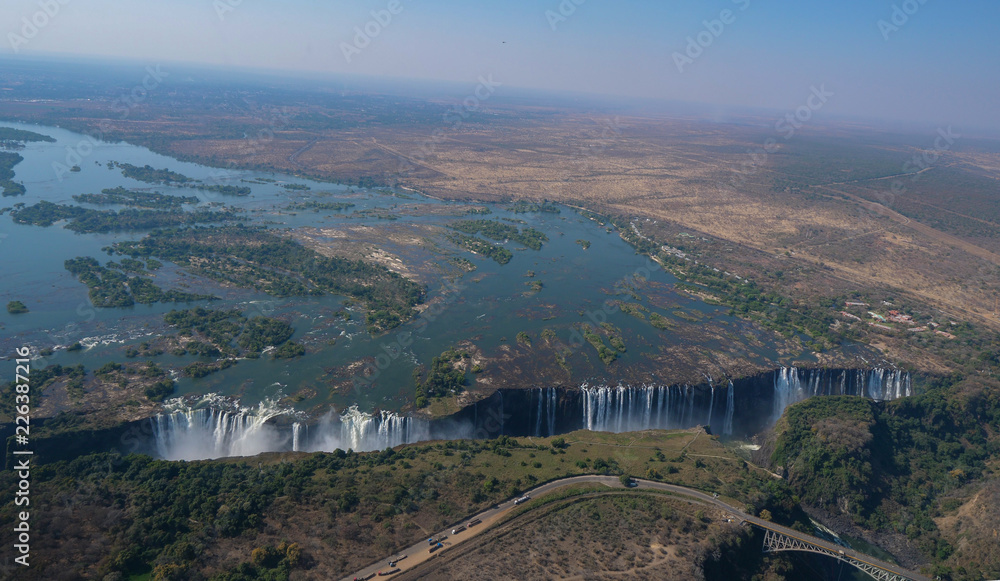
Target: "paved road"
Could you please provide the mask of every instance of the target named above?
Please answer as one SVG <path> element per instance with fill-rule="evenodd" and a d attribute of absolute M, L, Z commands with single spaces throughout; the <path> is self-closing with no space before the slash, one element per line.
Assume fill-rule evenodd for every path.
<path fill-rule="evenodd" d="M 707 493 L 684 487 L 639 479 L 635 479 L 636 488 L 663 491 L 695 499 L 715 506 L 733 515 L 740 523 L 744 522 L 822 547 L 837 553 L 842 551 L 845 555 L 917 581 L 930 581 L 930 579 L 894 565 L 886 563 L 867 555 L 747 514 Z M 513 498 L 469 518 L 456 526 L 466 525 L 466 530 L 451 536 L 451 529 L 432 535 L 435 540 L 445 537 L 441 551 L 475 537 L 515 507 Z M 434 556 L 429 551 L 430 545 L 426 540 L 405 549 L 396 555 L 343 578 L 343 581 L 366 578 L 370 575 L 377 575 L 395 568 L 406 571 Z M 612 488 L 623 488 L 618 477 L 609 476 L 585 475 L 556 480 L 539 486 L 525 493 L 533 498 L 546 494 L 563 487 L 581 484 L 602 484 Z M 483 522 L 470 528 L 467 523 L 477 519 Z M 395 567 L 389 567 L 390 560 L 396 563 Z"/>
<path fill-rule="evenodd" d="M 835 553 L 842 553 L 857 560 L 917 581 L 931 581 L 929 578 L 892 564 L 886 563 L 868 555 L 786 527 L 750 515 L 705 493 L 693 489 L 667 484 L 636 479 L 640 488 L 644 488 L 662 490 L 700 499 L 713 504 L 726 511 L 731 513 L 743 522 L 748 522 L 763 529 L 767 529 L 829 550 Z"/>

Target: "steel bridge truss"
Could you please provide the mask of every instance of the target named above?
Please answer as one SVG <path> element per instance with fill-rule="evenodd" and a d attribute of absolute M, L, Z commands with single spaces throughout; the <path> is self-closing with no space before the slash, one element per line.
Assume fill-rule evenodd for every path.
<path fill-rule="evenodd" d="M 802 540 L 787 536 L 769 529 L 765 529 L 765 536 L 763 546 L 763 553 L 770 553 L 784 551 L 800 551 L 811 552 L 828 556 L 847 563 L 863 571 L 875 579 L 881 581 L 911 581 L 910 578 L 878 567 L 869 563 L 856 559 L 844 553 L 831 550 Z"/>

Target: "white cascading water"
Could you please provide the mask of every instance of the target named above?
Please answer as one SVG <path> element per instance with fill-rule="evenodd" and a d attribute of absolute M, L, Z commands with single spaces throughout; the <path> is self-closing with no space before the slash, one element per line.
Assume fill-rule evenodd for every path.
<path fill-rule="evenodd" d="M 292 450 L 297 452 L 302 450 L 302 433 L 306 427 L 302 423 L 298 422 L 294 422 L 292 427 L 293 429 L 293 437 Z"/>
<path fill-rule="evenodd" d="M 911 377 L 909 373 L 901 370 L 878 368 L 867 370 L 841 371 L 836 377 L 821 369 L 800 370 L 794 367 L 785 367 L 775 372 L 772 423 L 777 421 L 788 406 L 811 397 L 827 395 L 847 395 L 863 397 L 878 401 L 888 401 L 912 395 Z M 853 381 L 848 381 L 848 373 L 854 373 Z"/>
<path fill-rule="evenodd" d="M 178 399 L 167 404 L 165 412 L 150 419 L 158 457 L 169 460 L 192 460 L 255 455 L 262 453 L 286 450 L 299 451 L 331 451 L 338 449 L 360 451 L 374 451 L 429 439 L 429 423 L 425 420 L 403 416 L 385 411 L 374 414 L 361 411 L 354 405 L 339 417 L 326 419 L 313 430 L 317 437 L 309 439 L 309 427 L 300 422 L 292 423 L 290 435 L 267 422 L 281 415 L 293 415 L 293 410 L 278 407 L 272 400 L 263 401 L 255 408 L 242 408 L 225 399 L 212 394 L 191 406 Z"/>
<path fill-rule="evenodd" d="M 774 424 L 781 416 L 787 407 L 806 398 L 806 393 L 800 380 L 799 376 L 798 369 L 794 367 L 783 367 L 775 373 L 773 409 L 771 420 L 771 424 Z"/>
<path fill-rule="evenodd" d="M 715 418 L 716 387 L 709 377 L 707 389 L 697 398 L 699 390 L 692 386 L 591 386 L 585 383 L 581 386 L 583 405 L 583 427 L 595 431 L 620 432 L 648 429 L 683 429 L 699 424 L 711 426 L 712 422 L 722 420 L 721 432 L 726 435 L 734 434 L 734 426 L 736 389 L 731 380 L 726 390 L 726 410 L 723 418 Z M 794 367 L 785 367 L 774 371 L 773 400 L 770 423 L 775 423 L 789 406 L 811 397 L 830 395 L 849 395 L 866 397 L 877 401 L 890 400 L 912 395 L 911 376 L 905 371 L 878 368 L 869 370 L 845 371 L 836 373 L 820 369 L 801 370 Z"/>
<path fill-rule="evenodd" d="M 555 424 L 557 407 L 558 389 L 551 387 L 549 388 L 533 388 L 531 392 L 533 398 L 537 396 L 537 404 L 535 412 L 535 420 L 534 437 L 540 437 L 550 436 L 555 434 Z"/>
<path fill-rule="evenodd" d="M 211 394 L 192 407 L 178 400 L 168 403 L 167 411 L 150 419 L 158 455 L 163 459 L 174 460 L 191 460 L 238 456 L 251 456 L 265 452 L 283 449 L 288 444 L 278 431 L 267 424 L 268 420 L 288 412 L 280 408 L 271 400 L 262 401 L 256 409 L 236 407 Z M 227 409 L 222 408 L 218 403 L 227 403 Z M 198 407 L 207 403 L 207 407 Z"/>
<path fill-rule="evenodd" d="M 291 430 L 278 428 L 268 422 L 278 416 L 296 417 L 293 410 L 279 407 L 271 400 L 263 401 L 255 408 L 242 408 L 221 396 L 209 395 L 191 406 L 178 399 L 167 403 L 164 412 L 150 419 L 158 457 L 171 460 L 190 460 L 252 455 L 273 451 L 331 451 L 335 449 L 371 451 L 430 439 L 431 425 L 429 421 L 382 411 L 372 414 L 353 406 L 339 416 L 331 414 L 312 428 L 299 421 L 291 422 Z M 592 431 L 621 432 L 648 429 L 675 429 L 692 427 L 698 423 L 712 425 L 717 390 L 710 380 L 708 390 L 700 391 L 692 386 L 581 386 L 583 426 Z M 774 371 L 772 422 L 776 421 L 788 406 L 810 397 L 825 395 L 854 395 L 881 401 L 912 395 L 911 376 L 905 371 L 880 368 L 835 373 L 818 369 L 804 370 L 788 367 Z M 532 390 L 538 402 L 528 406 L 528 414 L 534 412 L 534 434 L 541 436 L 555 436 L 559 393 L 557 387 Z M 726 408 L 721 433 L 730 435 L 734 433 L 735 387 L 731 380 L 726 390 Z M 471 427 L 455 425 L 447 437 L 461 438 L 474 437 Z M 504 433 L 503 391 L 499 391 L 500 433 Z"/>
<path fill-rule="evenodd" d="M 690 386 L 642 386 L 638 387 L 614 386 L 591 386 L 584 384 L 580 388 L 583 393 L 583 425 L 590 431 L 622 432 L 649 429 L 665 429 L 687 427 L 694 417 L 694 400 L 695 390 Z"/>
<path fill-rule="evenodd" d="M 430 426 L 426 420 L 399 415 L 393 412 L 381 411 L 375 414 L 363 412 L 356 405 L 350 407 L 338 418 L 325 418 L 319 425 L 314 440 L 307 451 L 332 451 L 336 449 L 359 451 L 374 451 L 429 439 Z"/>
<path fill-rule="evenodd" d="M 715 395 L 714 384 L 710 383 L 710 394 L 709 407 L 708 411 L 704 425 L 710 426 L 714 407 L 714 401 Z"/>
<path fill-rule="evenodd" d="M 727 405 L 723 431 L 723 435 L 731 435 L 733 432 L 733 420 L 735 409 L 735 388 L 733 382 L 730 380 L 728 384 L 727 395 Z"/>

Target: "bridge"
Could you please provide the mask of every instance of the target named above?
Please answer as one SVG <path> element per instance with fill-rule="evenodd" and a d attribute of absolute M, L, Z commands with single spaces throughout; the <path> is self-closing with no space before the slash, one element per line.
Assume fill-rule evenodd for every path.
<path fill-rule="evenodd" d="M 887 566 L 869 557 L 861 559 L 841 549 L 835 551 L 804 539 L 786 535 L 766 527 L 761 527 L 766 531 L 763 546 L 763 552 L 770 553 L 785 551 L 799 551 L 810 552 L 828 556 L 858 568 L 879 581 L 912 581 L 922 580 L 926 578 L 910 572 L 902 573 L 895 566 Z"/>
<path fill-rule="evenodd" d="M 893 581 L 932 581 L 927 577 L 831 542 L 749 515 L 719 499 L 715 495 L 680 486 L 634 478 L 636 488 L 663 491 L 696 500 L 701 503 L 714 505 L 733 516 L 736 523 L 754 526 L 765 531 L 763 552 L 798 551 L 809 552 L 828 556 L 858 568 L 878 580 Z M 379 572 L 388 571 L 387 561 L 393 561 L 393 579 L 420 579 L 436 567 L 431 561 L 447 560 L 449 554 L 458 554 L 459 546 L 475 545 L 474 537 L 498 522 L 515 508 L 512 499 L 469 518 L 467 522 L 478 521 L 476 526 L 438 532 L 433 538 L 449 537 L 443 549 L 429 554 L 427 542 L 420 542 L 362 570 L 344 577 L 344 581 L 375 578 Z M 584 483 L 603 484 L 611 488 L 623 488 L 617 477 L 586 475 L 566 478 L 546 483 L 528 491 L 531 496 L 540 496 L 565 486 Z"/>

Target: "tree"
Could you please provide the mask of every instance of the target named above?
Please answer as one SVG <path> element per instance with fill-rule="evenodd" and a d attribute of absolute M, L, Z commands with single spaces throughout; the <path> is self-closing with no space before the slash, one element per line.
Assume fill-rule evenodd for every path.
<path fill-rule="evenodd" d="M 773 520 L 772 519 L 772 515 L 770 511 L 766 509 L 765 509 L 760 512 L 759 517 L 764 520 L 769 521 Z"/>

